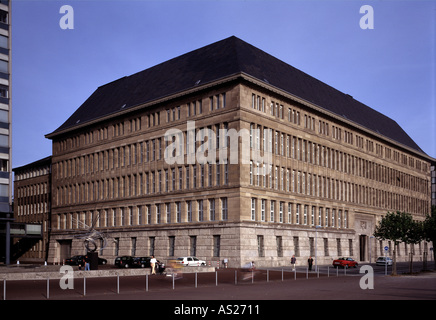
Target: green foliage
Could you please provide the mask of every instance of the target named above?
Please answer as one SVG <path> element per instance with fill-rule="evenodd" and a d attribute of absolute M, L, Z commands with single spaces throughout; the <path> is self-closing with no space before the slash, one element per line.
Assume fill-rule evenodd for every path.
<path fill-rule="evenodd" d="M 425 239 L 428 241 L 432 241 L 434 245 L 436 242 L 436 206 L 432 206 L 432 208 L 431 215 L 427 215 L 423 228 L 424 229 Z"/>
<path fill-rule="evenodd" d="M 375 229 L 374 234 L 375 237 L 381 240 L 391 240 L 395 242 L 395 243 L 402 242 L 410 243 L 411 240 L 415 241 L 416 237 L 414 233 L 417 229 L 415 227 L 415 223 L 411 215 L 407 213 L 398 211 L 396 212 L 388 212 L 382 219 Z"/>

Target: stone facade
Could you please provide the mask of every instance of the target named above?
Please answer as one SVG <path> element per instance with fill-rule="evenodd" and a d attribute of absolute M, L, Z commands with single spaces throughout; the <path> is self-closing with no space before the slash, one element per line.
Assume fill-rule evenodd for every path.
<path fill-rule="evenodd" d="M 210 261 L 229 259 L 229 267 L 240 266 L 253 259 L 260 266 L 288 266 L 291 255 L 295 255 L 302 266 L 309 256 L 316 257 L 319 264 L 329 264 L 339 256 L 350 256 L 359 261 L 375 260 L 384 244 L 371 238 L 377 223 L 387 211 L 408 211 L 418 220 L 423 220 L 430 211 L 430 157 L 347 118 L 271 85 L 267 81 L 239 72 L 205 83 L 198 80 L 192 88 L 125 109 L 82 122 L 78 115 L 87 115 L 82 110 L 69 119 L 61 128 L 47 137 L 53 140 L 52 228 L 49 261 L 62 260 L 68 255 L 84 253 L 84 246 L 74 236 L 92 226 L 108 235 L 112 239 L 100 254 L 111 262 L 118 255 L 155 255 L 160 261 L 191 255 Z M 208 47 L 171 61 L 176 62 L 207 51 Z M 422 256 L 428 245 L 415 245 L 415 255 Z M 403 260 L 413 250 L 403 244 Z M 134 80 L 122 78 L 119 85 Z M 232 38 L 221 43 L 227 44 L 237 40 Z M 107 87 L 98 90 L 97 97 L 104 91 Z M 350 97 L 342 100 L 356 102 Z"/>
<path fill-rule="evenodd" d="M 350 256 L 360 261 L 369 261 L 369 246 L 374 260 L 379 253 L 376 241 L 370 238 L 377 222 L 387 211 L 406 210 L 414 214 L 416 219 L 424 219 L 424 214 L 429 212 L 427 178 L 430 174 L 429 163 L 423 158 L 396 148 L 379 137 L 372 136 L 319 112 L 315 112 L 299 102 L 248 82 L 217 87 L 192 96 L 99 123 L 53 140 L 53 184 L 52 233 L 49 260 L 67 258 L 61 254 L 80 254 L 84 252 L 83 244 L 72 237 L 94 223 L 96 227 L 110 236 L 112 240 L 100 255 L 112 261 L 117 255 L 155 255 L 164 260 L 192 254 L 209 261 L 229 259 L 231 266 L 239 266 L 253 259 L 260 266 L 285 266 L 294 253 L 302 263 L 310 256 L 317 256 L 319 264 L 328 264 L 339 256 Z M 186 147 L 187 121 L 195 121 L 196 134 L 202 128 L 235 130 L 240 133 L 245 129 L 251 137 L 251 150 L 272 142 L 272 174 L 259 174 L 253 163 L 219 163 L 219 152 L 225 149 L 229 156 L 230 150 L 224 148 L 217 149 L 216 164 L 189 164 L 187 147 L 181 162 L 172 165 L 166 164 L 164 134 L 174 127 L 184 133 Z M 225 104 L 212 110 L 210 97 L 221 99 L 225 94 Z M 412 160 L 402 163 L 387 156 L 397 153 Z M 241 159 L 245 141 L 239 137 L 237 156 Z M 262 137 L 264 128 L 272 129 L 270 137 Z M 265 111 L 256 107 L 258 95 Z M 398 174 L 409 181 L 396 183 Z M 253 124 L 258 131 L 261 137 L 253 136 Z M 203 143 L 197 140 L 196 151 Z M 333 130 L 339 130 L 332 139 Z M 346 133 L 350 140 L 344 141 Z M 197 109 L 193 112 L 194 101 Z M 419 164 L 411 167 L 409 163 Z"/>

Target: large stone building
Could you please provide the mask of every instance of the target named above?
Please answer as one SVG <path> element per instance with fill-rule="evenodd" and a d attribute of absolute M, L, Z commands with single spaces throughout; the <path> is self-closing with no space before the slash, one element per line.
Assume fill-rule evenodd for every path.
<path fill-rule="evenodd" d="M 350 256 L 360 261 L 374 259 L 388 242 L 380 242 L 371 237 L 376 224 L 387 211 L 408 211 L 418 220 L 423 220 L 430 211 L 430 157 L 423 152 L 395 121 L 247 43 L 235 37 L 231 37 L 99 87 L 58 129 L 46 136 L 53 141 L 52 174 L 52 226 L 49 261 L 84 252 L 83 242 L 73 237 L 92 225 L 112 238 L 100 254 L 110 260 L 119 255 L 154 255 L 163 260 L 181 256 L 194 255 L 207 260 L 229 259 L 230 266 L 237 266 L 254 259 L 258 266 L 286 265 L 294 253 L 302 263 L 310 256 L 317 257 L 317 263 L 329 263 L 339 256 Z M 403 243 L 399 247 L 399 259 L 405 259 L 409 251 L 421 256 L 428 248 L 425 242 L 411 249 Z"/>
<path fill-rule="evenodd" d="M 51 156 L 20 167 L 13 168 L 14 176 L 14 214 L 15 222 L 19 224 L 25 224 L 38 231 L 38 237 L 27 237 L 16 239 L 13 249 L 13 257 L 18 258 L 22 261 L 31 262 L 42 262 L 47 261 L 48 246 L 49 242 L 51 217 Z"/>

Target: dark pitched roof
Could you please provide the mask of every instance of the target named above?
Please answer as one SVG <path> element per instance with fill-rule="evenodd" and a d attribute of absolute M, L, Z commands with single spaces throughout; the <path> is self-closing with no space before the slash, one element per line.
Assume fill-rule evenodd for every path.
<path fill-rule="evenodd" d="M 44 158 L 33 162 L 19 167 L 14 168 L 11 170 L 15 172 L 19 171 L 26 170 L 30 168 L 40 167 L 50 165 L 51 163 L 52 156 L 49 156 Z"/>
<path fill-rule="evenodd" d="M 122 110 L 190 89 L 195 87 L 198 80 L 203 84 L 233 75 L 244 73 L 249 75 L 314 104 L 335 114 L 420 152 L 424 153 L 419 147 L 395 121 L 363 104 L 349 96 L 314 78 L 265 52 L 233 36 L 172 59 L 140 72 L 117 80 L 100 87 L 76 110 L 71 117 L 49 136 L 83 123 L 116 113 Z"/>

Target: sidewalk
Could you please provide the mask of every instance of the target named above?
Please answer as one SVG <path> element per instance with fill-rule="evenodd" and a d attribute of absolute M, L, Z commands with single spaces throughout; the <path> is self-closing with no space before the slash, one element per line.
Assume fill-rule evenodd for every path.
<path fill-rule="evenodd" d="M 21 264 L 19 265 L 0 265 L 0 280 L 28 280 L 53 279 L 59 279 L 66 275 L 66 271 L 61 271 L 62 265 L 31 265 Z M 98 269 L 100 270 L 93 270 L 87 271 L 83 270 L 78 270 L 78 266 L 72 266 L 74 273 L 74 277 L 79 278 L 88 277 L 86 278 L 101 277 L 131 276 L 139 276 L 149 274 L 151 273 L 150 268 L 130 268 L 126 269 L 122 268 L 118 268 L 111 266 L 105 266 Z M 215 267 L 186 267 L 182 269 L 184 273 L 207 272 L 215 272 Z M 171 273 L 171 269 L 167 268 L 166 271 Z"/>

